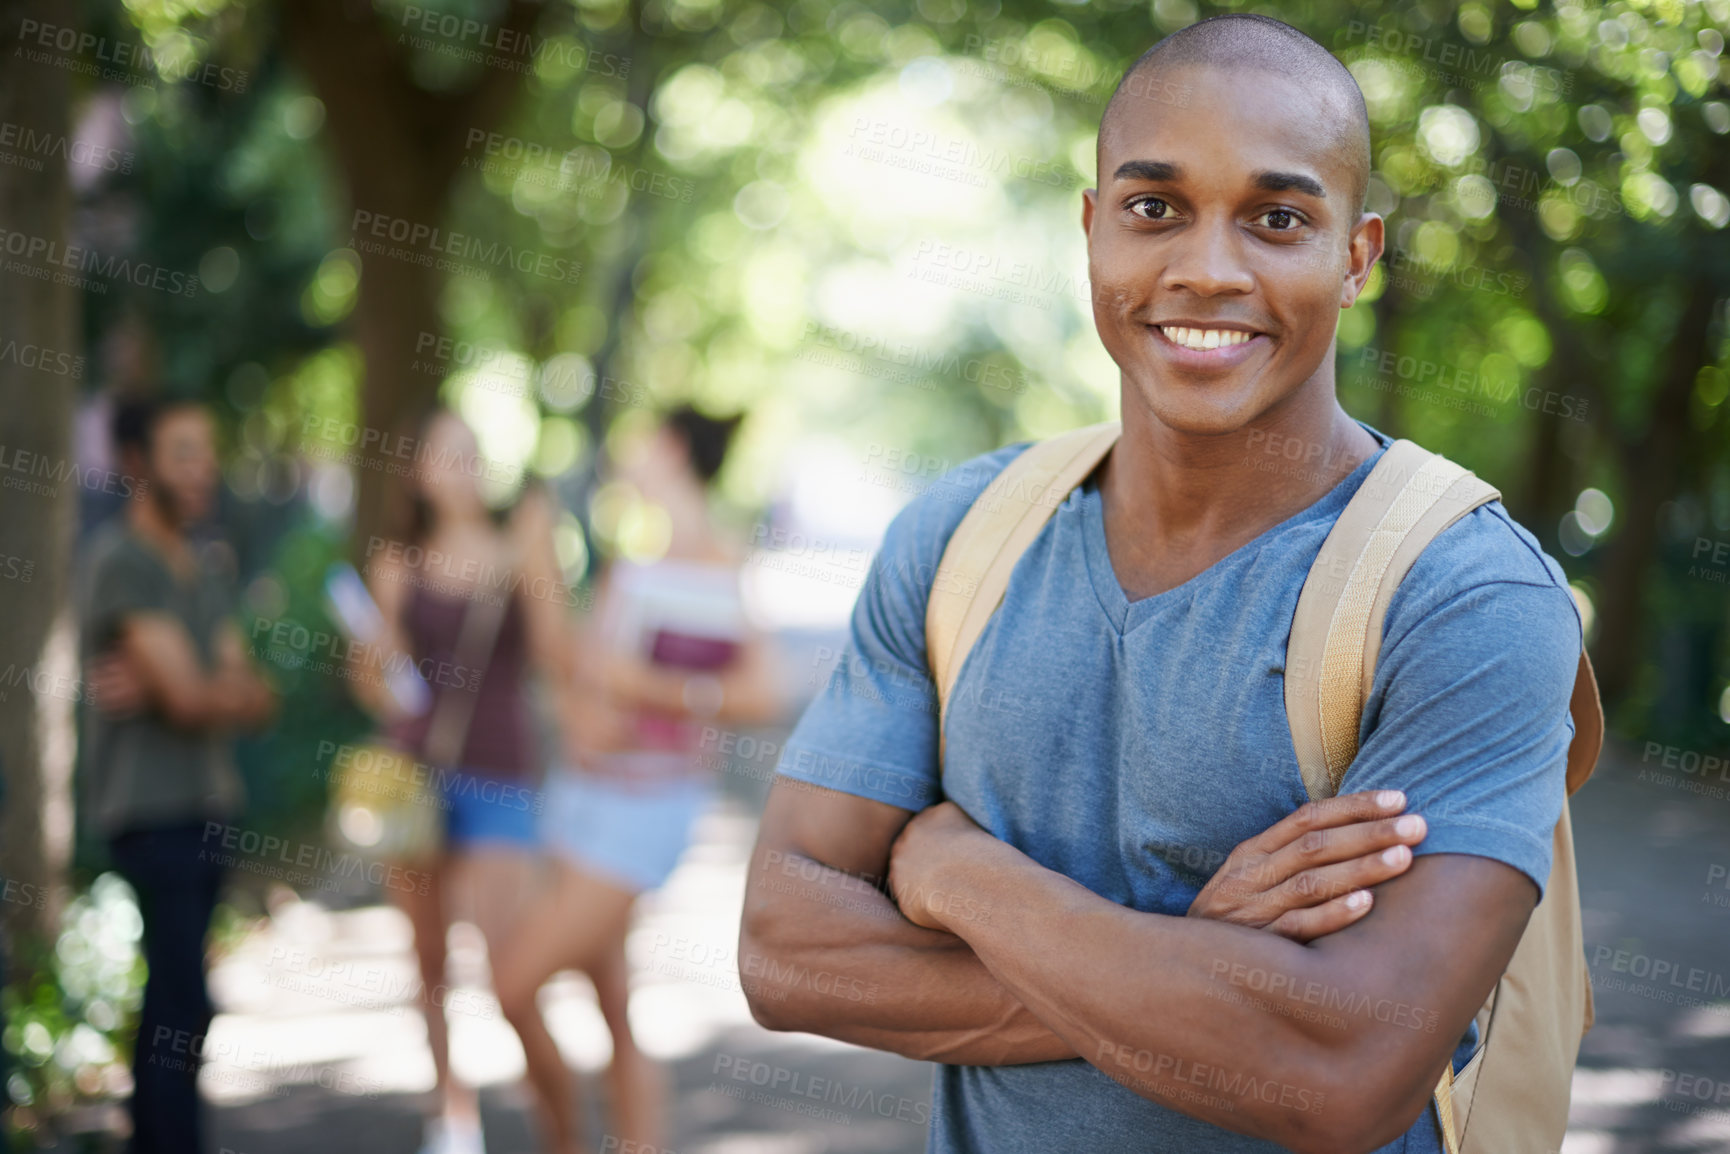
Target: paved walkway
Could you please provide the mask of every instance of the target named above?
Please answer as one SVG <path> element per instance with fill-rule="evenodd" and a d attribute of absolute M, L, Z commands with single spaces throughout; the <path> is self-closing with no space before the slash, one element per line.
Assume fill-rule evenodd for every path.
<path fill-rule="evenodd" d="M 1686 1154 L 1730 1150 L 1730 932 L 1730 800 L 1686 792 L 1687 774 L 1647 774 L 1625 754 L 1604 766 L 1574 806 L 1591 971 L 1597 988 L 1598 1024 L 1587 1038 L 1575 1083 L 1573 1123 L 1563 1154 Z M 754 831 L 748 805 L 734 803 L 702 824 L 699 840 L 670 884 L 647 905 L 629 944 L 638 979 L 631 1013 L 646 1048 L 668 1066 L 675 1088 L 670 1150 L 683 1154 L 808 1154 L 922 1151 L 930 1102 L 928 1066 L 805 1036 L 771 1035 L 749 1020 L 733 960 L 746 854 Z M 216 1107 L 215 1139 L 233 1154 L 415 1154 L 419 1104 L 433 1077 L 421 1024 L 408 999 L 414 980 L 406 925 L 393 911 L 375 908 L 332 914 L 303 902 L 280 911 L 267 936 L 257 936 L 212 975 L 222 1013 L 212 1031 L 204 1088 Z M 450 1012 L 458 1071 L 481 1088 L 490 1154 L 533 1153 L 519 1047 L 484 987 L 484 967 L 473 937 L 455 934 Z M 555 1035 L 577 1071 L 595 1073 L 607 1060 L 608 1040 L 586 984 L 567 977 L 544 994 Z M 600 1119 L 594 1118 L 595 1146 L 602 1151 Z"/>
<path fill-rule="evenodd" d="M 695 844 L 668 885 L 645 904 L 627 946 L 636 974 L 631 1013 L 641 1044 L 670 1071 L 674 1107 L 668 1154 L 807 1154 L 922 1151 L 930 1100 L 929 1066 L 804 1035 L 771 1034 L 752 1022 L 738 983 L 735 954 L 746 860 L 755 829 L 744 805 L 732 802 L 702 822 Z M 434 1077 L 422 1023 L 411 999 L 416 982 L 407 923 L 394 909 L 374 907 L 335 914 L 298 902 L 277 912 L 270 927 L 212 972 L 212 992 L 223 1012 L 212 1027 L 202 1084 L 216 1111 L 214 1141 L 233 1154 L 414 1154 L 419 1140 L 419 1106 Z M 534 1154 L 527 1099 L 520 1087 L 522 1050 L 485 986 L 484 950 L 469 926 L 453 932 L 453 987 L 447 999 L 455 1069 L 480 1088 L 489 1154 Z M 610 1056 L 609 1040 L 587 982 L 567 974 L 542 993 L 550 1027 L 572 1066 L 583 1074 L 598 1074 Z M 591 1110 L 593 1146 L 605 1154 L 603 1119 Z"/>
<path fill-rule="evenodd" d="M 1662 752 L 1644 766 L 1637 747 L 1606 763 L 1572 803 L 1587 952 L 1598 1019 L 1583 1044 L 1575 1078 L 1568 1154 L 1680 1154 L 1730 1150 L 1730 891 L 1724 874 L 1730 862 L 1730 782 L 1662 768 Z"/>

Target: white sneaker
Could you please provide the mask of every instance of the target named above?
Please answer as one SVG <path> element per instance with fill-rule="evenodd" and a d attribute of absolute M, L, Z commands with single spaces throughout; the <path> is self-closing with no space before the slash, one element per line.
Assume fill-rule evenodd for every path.
<path fill-rule="evenodd" d="M 485 1154 L 484 1139 L 478 1118 L 465 1119 L 444 1115 L 427 1120 L 424 1141 L 419 1154 Z"/>

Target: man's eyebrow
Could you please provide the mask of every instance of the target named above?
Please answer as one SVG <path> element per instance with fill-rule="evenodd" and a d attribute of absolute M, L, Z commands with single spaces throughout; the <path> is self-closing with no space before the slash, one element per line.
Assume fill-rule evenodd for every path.
<path fill-rule="evenodd" d="M 1253 174 L 1252 180 L 1256 188 L 1265 191 L 1277 192 L 1294 190 L 1319 199 L 1325 198 L 1326 192 L 1322 184 L 1313 177 L 1299 173 L 1264 170 Z M 1140 180 L 1162 182 L 1175 182 L 1182 179 L 1183 171 L 1181 166 L 1171 162 L 1148 160 L 1133 160 L 1122 163 L 1113 173 L 1116 180 Z"/>
<path fill-rule="evenodd" d="M 1325 188 L 1314 178 L 1305 174 L 1263 170 L 1254 174 L 1252 180 L 1256 187 L 1265 191 L 1277 192 L 1294 190 L 1319 199 L 1326 197 Z"/>
<path fill-rule="evenodd" d="M 1115 170 L 1114 178 L 1120 180 L 1175 181 L 1181 179 L 1182 171 L 1181 166 L 1170 162 L 1146 160 L 1132 160 L 1124 163 Z"/>

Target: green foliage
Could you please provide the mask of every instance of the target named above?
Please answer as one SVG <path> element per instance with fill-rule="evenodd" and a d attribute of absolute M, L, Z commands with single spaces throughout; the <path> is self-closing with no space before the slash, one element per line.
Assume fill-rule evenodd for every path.
<path fill-rule="evenodd" d="M 417 340 L 415 371 L 474 422 L 491 461 L 548 478 L 607 550 L 645 520 L 629 495 L 591 483 L 604 449 L 675 401 L 750 413 L 722 487 L 747 515 L 777 496 L 782 463 L 798 450 L 857 463 L 879 448 L 943 462 L 1117 412 L 1118 374 L 1093 333 L 1078 193 L 1092 181 L 1097 120 L 1123 68 L 1159 37 L 1218 12 L 1262 12 L 1301 27 L 1347 62 L 1367 98 L 1375 152 L 1367 206 L 1387 220 L 1388 255 L 1338 329 L 1340 395 L 1352 414 L 1445 453 L 1493 481 L 1589 603 L 1614 725 L 1625 734 L 1700 749 L 1724 746 L 1730 709 L 1729 567 L 1712 561 L 1730 533 L 1730 365 L 1724 302 L 1730 295 L 1730 0 L 1397 0 L 1370 8 L 1340 0 L 1298 2 L 854 0 L 554 0 L 540 13 L 507 114 L 470 125 L 445 219 L 425 222 L 528 257 L 442 276 L 440 332 Z M 327 113 L 277 35 L 282 7 L 259 0 L 93 0 L 84 7 L 97 34 L 150 46 L 162 76 L 112 92 L 140 162 L 81 211 L 137 221 L 131 256 L 197 282 L 179 295 L 120 281 L 84 296 L 93 385 L 130 385 L 104 350 L 125 334 L 147 334 L 158 355 L 143 371 L 168 391 L 207 398 L 223 417 L 229 516 L 247 582 L 242 628 L 284 694 L 279 724 L 240 749 L 253 829 L 316 840 L 327 796 L 328 749 L 368 728 L 327 654 L 292 638 L 337 635 L 321 604 L 324 569 L 344 554 L 343 432 L 360 422 L 369 367 L 350 330 L 366 266 L 354 250 Z M 111 874 L 75 902 L 58 948 L 25 955 L 32 978 L 5 991 L 13 1100 L 41 1116 L 100 1092 L 136 1003 L 141 966 L 114 927 L 132 924 Z M 407 34 L 410 4 L 377 0 L 372 12 L 409 78 L 376 77 L 382 102 L 460 92 L 488 64 L 461 38 Z M 489 23 L 499 4 L 445 0 L 411 7 Z M 560 557 L 579 575 L 592 557 L 570 520 L 560 529 Z M 240 84 L 179 80 L 188 61 L 215 65 Z M 581 268 L 575 279 L 543 275 L 552 260 Z"/>
<path fill-rule="evenodd" d="M 350 695 L 342 658 L 342 638 L 323 601 L 324 576 L 330 565 L 345 558 L 343 534 L 332 526 L 309 518 L 283 536 L 271 565 L 248 592 L 243 631 L 251 638 L 256 661 L 277 686 L 281 700 L 277 722 L 265 736 L 241 742 L 238 758 L 248 792 L 246 828 L 301 843 L 319 843 L 329 790 L 328 773 L 335 747 L 362 737 L 369 730 L 369 720 Z M 262 882 L 238 872 L 230 880 L 248 890 L 259 891 Z M 380 670 L 361 664 L 359 675 L 380 676 Z"/>
<path fill-rule="evenodd" d="M 1097 117 L 1123 68 L 1158 37 L 1216 12 L 1264 12 L 1303 28 L 1347 62 L 1365 93 L 1375 137 L 1369 207 L 1387 218 L 1388 255 L 1365 297 L 1341 319 L 1339 375 L 1346 408 L 1391 433 L 1414 436 L 1488 477 L 1593 604 L 1624 730 L 1702 744 L 1724 740 L 1718 698 L 1730 679 L 1722 592 L 1686 564 L 1695 541 L 1730 537 L 1730 451 L 1723 300 L 1730 292 L 1730 119 L 1723 54 L 1730 4 L 1398 0 L 1370 9 L 1336 0 L 1277 5 L 1164 0 L 1055 6 L 1024 0 L 761 4 L 751 0 L 603 0 L 547 5 L 526 49 L 508 62 L 522 80 L 504 120 L 469 125 L 446 227 L 532 258 L 445 276 L 440 309 L 453 354 L 421 363 L 429 383 L 477 423 L 488 458 L 553 478 L 586 523 L 597 455 L 656 408 L 679 400 L 752 413 L 722 485 L 740 510 L 768 502 L 790 447 L 818 441 L 861 457 L 877 444 L 944 461 L 1116 412 L 1117 374 L 1092 333 L 1077 194 L 1091 179 Z M 321 442 L 309 421 L 356 418 L 366 368 L 341 338 L 364 270 L 349 244 L 322 107 L 272 41 L 263 4 L 200 15 L 169 4 L 109 12 L 159 37 L 190 26 L 208 57 L 252 71 L 246 93 L 168 85 L 127 97 L 145 160 L 137 186 L 149 244 L 169 267 L 236 268 L 231 287 L 190 307 L 168 299 L 148 302 L 173 381 L 225 403 L 254 493 Z M 489 67 L 466 40 L 407 32 L 409 5 L 380 0 L 374 15 L 424 93 L 456 92 Z M 293 681 L 293 717 L 318 718 L 340 689 Z M 1589 488 L 1606 495 L 1615 515 L 1601 533 L 1584 533 L 1575 506 Z M 450 0 L 418 8 L 491 22 L 494 6 Z M 545 277 L 542 257 L 581 266 L 575 280 Z"/>
<path fill-rule="evenodd" d="M 146 970 L 139 948 L 143 924 L 132 890 L 118 874 L 102 875 L 66 907 L 58 940 L 53 943 L 18 942 L 14 972 L 27 975 L 0 991 L 7 1022 L 3 1041 L 11 1070 L 4 1090 L 14 1109 L 8 1121 L 20 1142 L 24 1133 L 37 1134 L 80 1104 L 111 1098 L 128 1080 L 127 1071 Z"/>

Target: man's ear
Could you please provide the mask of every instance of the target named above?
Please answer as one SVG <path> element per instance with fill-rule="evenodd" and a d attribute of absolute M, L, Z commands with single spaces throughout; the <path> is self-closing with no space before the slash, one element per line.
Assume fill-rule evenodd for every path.
<path fill-rule="evenodd" d="M 1089 246 L 1091 246 L 1091 226 L 1097 203 L 1097 190 L 1092 188 L 1082 190 L 1083 201 L 1081 221 L 1084 233 L 1088 240 Z"/>
<path fill-rule="evenodd" d="M 1342 285 L 1340 308 L 1351 308 L 1361 294 L 1374 267 L 1384 251 L 1384 221 L 1377 213 L 1365 213 L 1359 219 L 1352 232 L 1348 247 L 1349 268 L 1347 277 Z"/>

